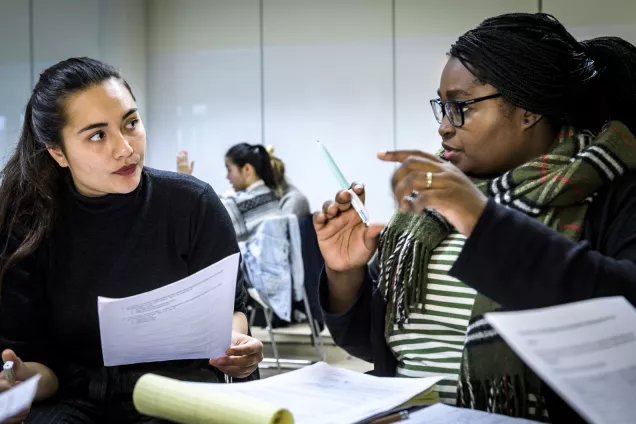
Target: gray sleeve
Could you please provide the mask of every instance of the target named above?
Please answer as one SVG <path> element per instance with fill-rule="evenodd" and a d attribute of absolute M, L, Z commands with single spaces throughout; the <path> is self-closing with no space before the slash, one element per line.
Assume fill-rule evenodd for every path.
<path fill-rule="evenodd" d="M 228 214 L 229 215 L 235 231 L 236 237 L 240 239 L 243 236 L 247 233 L 246 225 L 244 219 L 239 210 L 236 202 L 233 197 L 221 197 L 220 199 Z"/>
<path fill-rule="evenodd" d="M 299 220 L 310 214 L 310 208 L 309 203 L 306 197 L 302 193 L 295 191 L 293 191 L 282 197 L 280 203 L 280 209 L 286 214 L 292 214 L 297 216 Z"/>

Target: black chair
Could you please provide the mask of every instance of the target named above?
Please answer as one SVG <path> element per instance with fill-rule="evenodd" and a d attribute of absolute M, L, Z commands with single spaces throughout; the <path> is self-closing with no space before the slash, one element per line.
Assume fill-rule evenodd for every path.
<path fill-rule="evenodd" d="M 307 294 L 310 311 L 309 316 L 313 317 L 314 324 L 318 333 L 322 332 L 325 326 L 321 308 L 319 302 L 318 291 L 318 287 L 320 275 L 324 266 L 324 260 L 320 251 L 317 236 L 313 224 L 313 215 L 308 215 L 300 220 L 299 225 L 302 247 L 302 251 L 304 271 L 304 284 Z M 297 309 L 305 313 L 307 312 L 303 310 L 304 306 L 301 302 L 297 302 Z"/>

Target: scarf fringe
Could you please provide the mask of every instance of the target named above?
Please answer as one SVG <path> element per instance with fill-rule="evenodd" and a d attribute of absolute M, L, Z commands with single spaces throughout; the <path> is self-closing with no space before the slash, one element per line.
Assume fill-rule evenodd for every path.
<path fill-rule="evenodd" d="M 451 230 L 447 222 L 437 213 L 427 210 L 421 215 L 397 213 L 382 233 L 378 249 L 378 261 L 380 265 L 379 286 L 380 292 L 387 303 L 386 331 L 387 335 L 393 324 L 408 324 L 409 307 L 423 303 L 425 296 L 425 290 L 427 279 L 427 270 L 433 249 L 437 246 L 447 237 Z"/>
<path fill-rule="evenodd" d="M 528 385 L 524 378 L 518 375 L 513 376 L 503 375 L 487 380 L 467 379 L 461 378 L 458 382 L 458 406 L 464 408 L 475 409 L 508 416 L 530 419 L 543 422 L 548 422 L 548 412 L 543 395 L 539 392 L 527 391 Z M 529 400 L 530 395 L 535 396 L 536 402 Z"/>

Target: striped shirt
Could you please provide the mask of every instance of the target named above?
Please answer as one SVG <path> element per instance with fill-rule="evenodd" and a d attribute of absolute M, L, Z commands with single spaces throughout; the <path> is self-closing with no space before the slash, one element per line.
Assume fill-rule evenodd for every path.
<path fill-rule="evenodd" d="M 458 377 L 467 328 L 477 292 L 447 274 L 460 253 L 466 239 L 463 235 L 453 231 L 433 252 L 428 266 L 425 304 L 410 306 L 408 323 L 394 325 L 387 338 L 388 344 L 398 361 L 397 377 L 413 377 L 444 376 L 436 388 L 442 402 L 452 405 L 456 404 Z"/>

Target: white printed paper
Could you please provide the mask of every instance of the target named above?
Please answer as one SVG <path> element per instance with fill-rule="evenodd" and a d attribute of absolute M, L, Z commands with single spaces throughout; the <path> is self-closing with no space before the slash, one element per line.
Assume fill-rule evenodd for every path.
<path fill-rule="evenodd" d="M 296 424 L 332 424 L 355 423 L 397 407 L 436 384 L 444 377 L 412 378 L 381 378 L 329 366 L 323 361 L 307 367 L 280 375 L 261 380 L 234 384 L 220 384 L 188 383 L 200 385 L 207 390 L 216 390 L 251 397 L 290 411 Z"/>
<path fill-rule="evenodd" d="M 226 258 L 213 265 L 179 281 L 145 293 L 121 299 L 114 299 L 99 297 L 97 302 L 99 318 L 103 357 L 105 366 L 187 359 L 215 359 L 225 355 L 225 351 L 231 344 L 232 321 L 239 257 L 238 253 Z"/>
<path fill-rule="evenodd" d="M 450 423 L 473 424 L 538 424 L 538 422 L 524 419 L 516 418 L 469 409 L 453 407 L 439 403 L 410 414 L 406 424 L 446 424 Z"/>
<path fill-rule="evenodd" d="M 622 297 L 607 297 L 529 311 L 488 313 L 485 318 L 518 355 L 575 410 L 590 422 L 596 424 L 636 424 L 636 310 Z"/>
<path fill-rule="evenodd" d="M 32 403 L 37 392 L 38 383 L 40 379 L 40 375 L 39 374 L 25 381 L 15 385 L 10 389 L 4 392 L 0 393 L 0 422 L 4 422 L 6 420 L 19 414 L 27 409 Z"/>

